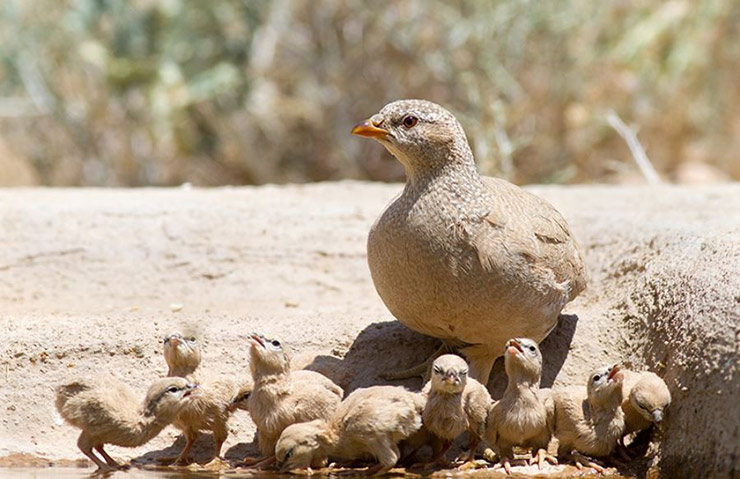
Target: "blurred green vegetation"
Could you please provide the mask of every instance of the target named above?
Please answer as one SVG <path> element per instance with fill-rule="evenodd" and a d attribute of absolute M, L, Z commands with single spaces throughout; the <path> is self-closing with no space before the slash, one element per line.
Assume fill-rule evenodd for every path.
<path fill-rule="evenodd" d="M 250 184 L 356 178 L 380 180 L 403 180 L 403 171 L 378 144 L 350 136 L 351 126 L 397 98 L 427 98 L 449 107 L 463 123 L 482 171 L 521 183 L 625 182 L 641 179 L 625 143 L 604 120 L 609 109 L 635 127 L 652 163 L 664 179 L 675 181 L 740 179 L 740 11 L 735 0 L 618 0 L 614 1 L 456 0 L 363 1 L 359 0 L 128 0 L 4 0 L 0 5 L 0 184 L 89 185 L 112 186 Z"/>

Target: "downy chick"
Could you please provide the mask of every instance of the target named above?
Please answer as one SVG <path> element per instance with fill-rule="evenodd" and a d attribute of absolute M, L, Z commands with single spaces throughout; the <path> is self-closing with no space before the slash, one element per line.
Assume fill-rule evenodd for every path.
<path fill-rule="evenodd" d="M 573 455 L 579 468 L 583 465 L 590 466 L 603 474 L 604 468 L 583 455 L 602 457 L 611 454 L 624 434 L 625 425 L 623 412 L 621 407 L 622 399 L 622 386 L 623 376 L 618 365 L 596 369 L 589 377 L 586 390 L 581 387 L 573 387 L 554 390 L 553 396 L 556 408 L 555 435 L 559 442 L 558 456 Z"/>
<path fill-rule="evenodd" d="M 320 419 L 328 420 L 336 409 L 343 397 L 343 390 L 323 375 L 310 371 L 302 371 L 299 380 L 295 379 L 296 374 L 290 371 L 290 352 L 276 339 L 269 339 L 260 334 L 254 333 L 250 336 L 251 350 L 251 358 L 250 367 L 254 383 L 254 388 L 247 401 L 248 409 L 256 426 L 260 452 L 265 458 L 259 465 L 274 462 L 275 444 L 283 431 L 288 425 Z"/>
<path fill-rule="evenodd" d="M 228 419 L 233 411 L 232 404 L 238 392 L 238 384 L 229 377 L 207 377 L 203 374 L 202 369 L 197 369 L 200 363 L 201 355 L 199 344 L 195 337 L 184 338 L 181 334 L 176 333 L 164 338 L 164 356 L 169 368 L 169 375 L 181 375 L 200 384 L 199 396 L 182 408 L 172 424 L 182 431 L 186 438 L 186 445 L 180 455 L 175 459 L 175 463 L 185 463 L 201 431 L 212 431 L 215 443 L 214 460 L 221 460 L 221 449 L 228 436 Z"/>
<path fill-rule="evenodd" d="M 496 447 L 503 467 L 509 475 L 514 446 L 532 448 L 532 463 L 536 462 L 540 469 L 545 461 L 557 464 L 557 460 L 547 453 L 547 446 L 552 436 L 555 411 L 551 389 L 539 389 L 542 366 L 542 357 L 536 341 L 526 338 L 514 338 L 507 342 L 505 352 L 505 368 L 508 378 L 507 387 L 501 399 L 490 407 L 486 428 L 486 438 L 489 444 Z"/>
<path fill-rule="evenodd" d="M 651 372 L 635 372 L 625 370 L 622 390 L 624 398 L 621 407 L 624 413 L 626 426 L 625 434 L 636 432 L 646 429 L 654 423 L 658 424 L 662 421 L 665 409 L 671 404 L 671 396 L 666 384 L 659 376 Z"/>
<path fill-rule="evenodd" d="M 277 444 L 275 453 L 284 470 L 322 465 L 329 456 L 347 459 L 363 459 L 374 458 L 379 463 L 367 470 L 368 474 L 383 474 L 395 466 L 401 455 L 399 444 L 422 429 L 422 416 L 425 400 L 423 394 L 411 392 L 402 387 L 386 386 L 376 386 L 356 390 L 343 400 L 330 420 L 319 420 L 291 425 L 284 430 Z"/>
<path fill-rule="evenodd" d="M 490 395 L 485 387 L 475 379 L 468 377 L 468 364 L 460 356 L 447 354 L 439 357 L 433 362 L 431 380 L 423 387 L 423 392 L 426 396 L 426 403 L 423 413 L 423 425 L 436 437 L 442 440 L 442 446 L 433 459 L 432 463 L 446 462 L 445 455 L 456 438 L 465 431 L 469 432 L 470 438 L 468 463 L 472 462 L 477 448 L 485 431 L 485 423 L 491 400 Z"/>
<path fill-rule="evenodd" d="M 196 338 L 192 336 L 185 337 L 179 333 L 174 333 L 165 337 L 163 341 L 163 353 L 169 369 L 167 377 L 187 377 L 193 375 L 199 366 L 201 361 L 201 351 L 200 346 Z"/>
<path fill-rule="evenodd" d="M 143 403 L 128 386 L 111 377 L 104 377 L 96 380 L 78 380 L 58 387 L 56 391 L 56 407 L 62 417 L 71 425 L 81 429 L 77 444 L 81 451 L 102 470 L 112 470 L 122 467 L 104 451 L 104 444 L 110 444 L 127 447 L 138 447 L 148 442 L 175 419 L 178 412 L 197 396 L 194 392 L 197 386 L 182 378 L 166 378 L 155 381 L 149 388 Z M 103 461 L 94 453 L 93 449 L 99 453 Z"/>

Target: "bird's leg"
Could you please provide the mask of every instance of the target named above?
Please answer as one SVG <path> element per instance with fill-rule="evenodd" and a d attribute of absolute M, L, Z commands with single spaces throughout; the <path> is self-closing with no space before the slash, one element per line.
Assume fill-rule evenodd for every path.
<path fill-rule="evenodd" d="M 199 434 L 197 432 L 194 434 L 190 433 L 186 435 L 186 446 L 180 454 L 175 460 L 173 464 L 180 465 L 187 464 L 188 458 L 197 438 Z"/>
<path fill-rule="evenodd" d="M 527 461 L 522 459 L 512 459 L 507 456 L 509 455 L 503 455 L 500 460 L 496 467 L 502 467 L 506 471 L 507 475 L 511 475 L 511 465 L 528 465 Z"/>
<path fill-rule="evenodd" d="M 229 466 L 228 462 L 221 457 L 221 450 L 228 433 L 224 423 L 223 427 L 214 427 L 214 437 L 215 447 L 213 459 L 207 463 L 204 467 L 211 469 L 221 469 Z"/>
<path fill-rule="evenodd" d="M 91 460 L 97 465 L 99 470 L 104 471 L 111 471 L 116 469 L 105 462 L 104 462 L 94 454 L 92 445 L 89 438 L 84 431 L 83 431 L 78 438 L 77 444 L 79 449 Z"/>
<path fill-rule="evenodd" d="M 251 468 L 261 469 L 273 465 L 277 461 L 276 457 L 273 453 L 273 455 L 263 458 L 256 458 L 258 459 L 249 458 L 245 459 L 242 463 L 242 465 L 245 465 Z"/>
<path fill-rule="evenodd" d="M 110 456 L 106 452 L 103 447 L 103 444 L 99 444 L 93 448 L 101 455 L 108 465 L 115 468 L 120 469 L 122 466 L 118 463 Z"/>
<path fill-rule="evenodd" d="M 447 353 L 452 352 L 452 348 L 443 342 L 441 346 L 425 361 L 408 369 L 397 371 L 393 371 L 379 375 L 382 380 L 399 380 L 420 377 L 425 381 L 428 379 L 430 369 L 435 359 L 441 355 Z"/>
<path fill-rule="evenodd" d="M 550 454 L 549 454 L 547 450 L 543 448 L 539 448 L 536 454 L 532 455 L 532 457 L 529 462 L 530 465 L 536 463 L 537 463 L 539 469 L 541 470 L 545 462 L 548 462 L 554 465 L 558 465 L 558 461 L 556 457 Z"/>
<path fill-rule="evenodd" d="M 479 381 L 482 385 L 487 385 L 489 380 L 490 374 L 498 354 L 491 351 L 499 351 L 499 349 L 492 350 L 489 345 L 471 345 L 459 350 L 464 354 L 470 365 L 468 376 Z M 500 349 L 503 350 L 503 344 Z"/>
<path fill-rule="evenodd" d="M 571 454 L 576 465 L 579 470 L 584 467 L 589 467 L 595 470 L 601 474 L 605 474 L 606 470 L 603 466 L 594 461 L 590 458 L 584 455 L 577 451 L 573 451 Z"/>
<path fill-rule="evenodd" d="M 485 448 L 482 454 L 483 458 L 487 461 L 494 464 L 497 462 L 496 459 L 497 456 L 495 452 L 490 448 Z"/>
<path fill-rule="evenodd" d="M 475 463 L 475 454 L 477 450 L 478 446 L 480 442 L 480 438 L 476 435 L 471 433 L 470 436 L 470 440 L 468 445 L 469 451 L 467 457 L 463 463 L 457 468 L 460 470 L 465 470 L 474 469 L 478 468 L 478 464 Z"/>
<path fill-rule="evenodd" d="M 372 476 L 379 476 L 385 474 L 390 468 L 385 467 L 381 464 L 379 463 L 370 467 L 365 471 L 365 475 Z"/>
<path fill-rule="evenodd" d="M 425 470 L 435 467 L 439 467 L 446 468 L 450 466 L 450 464 L 446 457 L 446 453 L 451 449 L 452 441 L 446 440 L 442 441 L 441 446 L 438 439 L 432 447 L 433 451 L 433 456 L 431 460 L 427 462 L 415 464 L 411 466 L 411 469 L 422 468 Z"/>

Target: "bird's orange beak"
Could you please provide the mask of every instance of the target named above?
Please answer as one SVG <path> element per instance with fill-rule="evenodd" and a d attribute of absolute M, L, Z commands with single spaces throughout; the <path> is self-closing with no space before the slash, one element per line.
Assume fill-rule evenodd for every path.
<path fill-rule="evenodd" d="M 376 118 L 375 116 L 363 121 L 354 126 L 351 133 L 360 136 L 371 138 L 384 139 L 390 133 L 386 130 L 378 126 L 382 123 L 382 119 Z"/>

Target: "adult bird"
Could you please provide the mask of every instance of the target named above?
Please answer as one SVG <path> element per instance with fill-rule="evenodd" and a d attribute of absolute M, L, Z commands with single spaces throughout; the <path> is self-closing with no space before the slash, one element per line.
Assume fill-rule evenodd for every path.
<path fill-rule="evenodd" d="M 473 155 L 462 127 L 452 114 L 437 104 L 423 100 L 399 100 L 386 105 L 380 112 L 355 126 L 351 133 L 377 140 L 404 166 L 407 180 L 404 189 L 386 208 L 370 230 L 367 247 L 369 267 L 375 287 L 390 312 L 405 325 L 420 333 L 442 339 L 447 347 L 458 348 L 470 361 L 470 376 L 486 384 L 494 361 L 500 355 L 510 337 L 528 337 L 540 342 L 551 332 L 563 307 L 586 287 L 586 274 L 580 251 L 562 215 L 546 201 L 504 180 L 481 176 L 476 169 Z"/>

